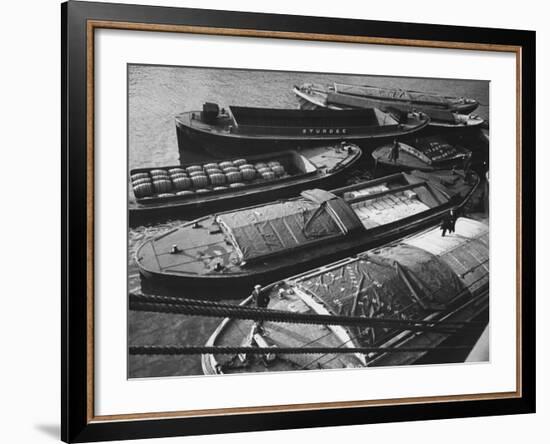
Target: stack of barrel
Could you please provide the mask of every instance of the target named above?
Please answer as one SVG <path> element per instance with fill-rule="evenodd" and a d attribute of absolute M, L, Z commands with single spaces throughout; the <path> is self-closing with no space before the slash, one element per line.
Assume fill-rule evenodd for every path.
<path fill-rule="evenodd" d="M 140 199 L 154 196 L 158 198 L 192 195 L 196 193 L 206 193 L 212 191 L 218 191 L 245 186 L 247 182 L 256 181 L 271 181 L 288 175 L 279 161 L 272 161 L 265 163 L 260 162 L 253 165 L 248 163 L 246 159 L 239 159 L 231 161 L 224 161 L 217 163 L 208 163 L 204 165 L 194 165 L 186 167 L 177 167 L 166 169 L 159 168 L 144 172 L 133 173 L 131 177 L 133 190 L 136 198 Z"/>

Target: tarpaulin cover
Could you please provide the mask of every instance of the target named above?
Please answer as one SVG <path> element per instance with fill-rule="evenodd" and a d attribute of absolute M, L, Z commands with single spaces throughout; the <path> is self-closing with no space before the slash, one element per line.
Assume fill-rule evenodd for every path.
<path fill-rule="evenodd" d="M 457 221 L 455 234 L 442 237 L 439 229 L 434 229 L 399 243 L 363 254 L 357 258 L 335 267 L 327 266 L 328 270 L 306 276 L 298 280 L 296 284 L 320 300 L 333 314 L 410 319 L 421 319 L 435 312 L 448 309 L 451 302 L 458 297 L 469 297 L 489 281 L 489 269 L 488 230 L 486 225 L 462 218 Z M 383 331 L 377 329 L 360 339 L 363 344 L 374 343 Z"/>
<path fill-rule="evenodd" d="M 343 236 L 350 230 L 362 225 L 351 208 L 341 198 L 335 198 L 321 203 L 306 199 L 301 199 L 279 202 L 272 204 L 222 214 L 217 217 L 217 221 L 236 248 L 240 252 L 241 260 L 247 261 L 289 250 L 322 239 L 334 236 Z"/>

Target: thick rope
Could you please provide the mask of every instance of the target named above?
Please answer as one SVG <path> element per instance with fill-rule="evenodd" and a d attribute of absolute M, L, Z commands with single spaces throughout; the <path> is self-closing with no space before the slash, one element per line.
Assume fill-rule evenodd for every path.
<path fill-rule="evenodd" d="M 423 352 L 431 350 L 452 350 L 471 349 L 472 345 L 465 346 L 439 347 L 338 347 L 250 347 L 241 346 L 239 347 L 215 346 L 131 346 L 129 349 L 129 355 L 185 355 L 208 354 L 246 354 L 263 355 L 276 353 L 277 354 L 351 354 L 358 353 L 362 354 L 377 353 L 408 353 Z"/>
<path fill-rule="evenodd" d="M 471 328 L 473 323 L 445 321 L 441 322 L 435 321 L 420 321 L 382 318 L 369 318 L 356 316 L 324 315 L 305 313 L 295 313 L 279 310 L 242 306 L 204 301 L 179 299 L 160 296 L 130 295 L 130 309 L 138 311 L 179 314 L 198 316 L 217 317 L 227 317 L 235 319 L 244 319 L 248 320 L 321 325 L 340 325 L 366 327 L 400 328 L 404 330 L 417 331 L 427 331 L 447 333 L 453 333 L 460 328 Z"/>

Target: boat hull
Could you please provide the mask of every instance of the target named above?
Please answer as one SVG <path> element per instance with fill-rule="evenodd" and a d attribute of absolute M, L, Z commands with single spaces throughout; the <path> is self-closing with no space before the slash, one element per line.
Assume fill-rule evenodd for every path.
<path fill-rule="evenodd" d="M 459 205 L 449 203 L 427 211 L 420 218 L 413 216 L 395 223 L 382 226 L 378 229 L 369 230 L 367 234 L 350 236 L 337 244 L 330 244 L 321 246 L 298 262 L 294 260 L 281 260 L 271 268 L 258 271 L 252 267 L 248 272 L 205 276 L 153 272 L 142 267 L 138 260 L 142 288 L 145 292 L 167 294 L 180 297 L 185 291 L 185 297 L 201 299 L 231 299 L 242 298 L 243 292 L 250 291 L 256 285 L 265 285 L 297 273 L 303 272 L 366 250 L 380 246 L 412 234 L 420 230 L 438 225 L 451 208 L 458 211 L 467 202 L 477 186 L 476 184 Z"/>
<path fill-rule="evenodd" d="M 380 143 L 415 132 L 427 126 L 429 119 L 419 120 L 413 120 L 413 122 L 394 125 L 387 125 L 347 134 L 339 133 L 330 134 L 328 128 L 325 134 L 284 135 L 274 134 L 251 135 L 232 133 L 228 131 L 216 131 L 192 125 L 190 119 L 190 113 L 184 113 L 176 118 L 176 130 L 180 162 L 199 162 L 217 159 L 225 159 L 237 156 L 251 156 L 298 148 L 317 147 L 332 143 L 347 142 L 355 144 L 366 150 L 372 149 L 372 142 Z"/>
<path fill-rule="evenodd" d="M 377 351 L 361 355 L 357 353 L 303 355 L 274 355 L 268 363 L 251 356 L 244 364 L 237 366 L 220 354 L 202 355 L 203 371 L 207 374 L 301 370 L 334 369 L 459 362 L 464 362 L 474 344 L 488 322 L 489 300 L 489 238 L 487 224 L 460 218 L 456 225 L 456 232 L 442 239 L 437 229 L 428 230 L 386 245 L 379 249 L 371 250 L 272 283 L 260 289 L 258 293 L 267 296 L 268 308 L 280 312 L 358 317 L 441 323 L 458 323 L 457 329 L 451 333 L 434 328 L 416 332 L 398 324 L 395 329 L 382 327 L 348 327 L 335 324 L 324 324 L 324 329 L 312 324 L 288 323 L 283 330 L 276 322 L 265 321 L 259 334 L 275 351 L 277 347 L 305 348 L 311 345 L 337 349 L 347 346 L 381 348 Z M 247 339 L 247 332 L 256 332 L 253 321 L 227 317 L 221 322 L 207 341 L 207 346 L 226 347 L 241 344 Z M 408 282 L 423 282 L 412 291 L 414 296 L 405 291 Z M 256 302 L 251 295 L 239 305 L 252 306 Z M 384 353 L 383 348 L 403 349 L 400 353 Z M 488 360 L 483 357 L 477 361 Z"/>
<path fill-rule="evenodd" d="M 286 163 L 289 175 L 266 181 L 253 180 L 239 187 L 216 191 L 211 184 L 206 194 L 193 194 L 182 197 L 176 195 L 168 198 L 155 201 L 148 199 L 137 199 L 135 191 L 130 195 L 129 210 L 129 225 L 132 227 L 165 221 L 171 219 L 191 220 L 212 213 L 229 210 L 298 195 L 304 188 L 333 188 L 346 182 L 349 170 L 355 166 L 362 156 L 362 150 L 354 145 L 347 144 L 294 151 L 275 152 L 268 156 L 253 156 L 240 160 L 254 163 L 275 161 Z M 149 173 L 159 168 L 132 169 L 131 174 Z M 161 168 L 165 170 L 191 168 L 197 165 L 186 164 L 179 166 Z"/>
<path fill-rule="evenodd" d="M 298 88 L 294 88 L 293 91 L 298 101 L 300 108 L 306 110 L 312 110 L 325 108 L 338 110 L 368 107 L 375 107 L 384 110 L 394 109 L 403 112 L 418 111 L 427 114 L 430 118 L 429 126 L 433 127 L 452 128 L 461 128 L 481 125 L 485 121 L 478 117 L 470 117 L 466 119 L 465 115 L 472 112 L 477 108 L 478 104 L 467 104 L 457 105 L 451 109 L 442 109 L 431 106 L 412 103 L 410 104 L 398 103 L 388 100 L 357 98 L 351 98 L 348 103 L 337 105 L 328 103 L 325 96 L 322 100 L 322 94 L 308 94 L 302 91 Z M 455 114 L 460 115 L 458 122 Z"/>
<path fill-rule="evenodd" d="M 329 188 L 338 186 L 344 183 L 347 178 L 349 169 L 346 168 L 333 174 L 320 174 L 312 178 L 303 179 L 277 186 L 263 187 L 259 189 L 249 190 L 218 196 L 212 196 L 207 198 L 178 203 L 170 203 L 155 205 L 140 205 L 134 202 L 129 204 L 129 226 L 133 227 L 161 222 L 172 219 L 180 219 L 185 220 L 194 219 L 209 214 L 261 203 L 297 195 L 305 188 Z"/>

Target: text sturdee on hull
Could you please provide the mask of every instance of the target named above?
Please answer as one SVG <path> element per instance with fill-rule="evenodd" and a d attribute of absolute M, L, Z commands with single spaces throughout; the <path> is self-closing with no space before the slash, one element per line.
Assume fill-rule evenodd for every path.
<path fill-rule="evenodd" d="M 176 127 L 180 159 L 185 162 L 235 156 L 244 156 L 257 155 L 268 152 L 301 147 L 325 145 L 329 142 L 347 141 L 360 145 L 371 140 L 386 138 L 390 139 L 417 131 L 429 124 L 429 117 L 422 113 L 402 113 L 390 114 L 375 108 L 335 111 L 327 109 L 310 110 L 262 108 L 235 106 L 220 109 L 217 104 L 204 103 L 202 111 L 190 111 L 179 114 L 176 118 Z"/>

